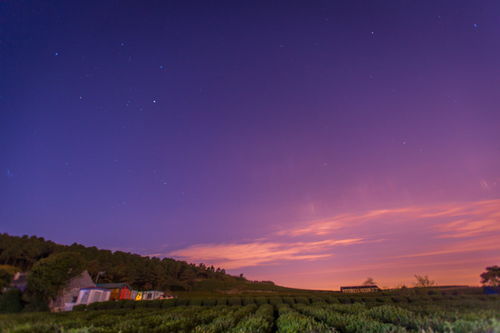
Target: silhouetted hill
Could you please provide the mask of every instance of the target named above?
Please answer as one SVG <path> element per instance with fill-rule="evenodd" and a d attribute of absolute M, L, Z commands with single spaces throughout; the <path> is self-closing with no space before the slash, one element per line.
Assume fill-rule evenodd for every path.
<path fill-rule="evenodd" d="M 153 258 L 120 251 L 113 251 L 84 246 L 76 243 L 68 246 L 59 244 L 37 236 L 13 236 L 6 234 L 0 234 L 0 265 L 8 265 L 15 266 L 26 272 L 38 261 L 55 253 L 68 252 L 78 253 L 85 261 L 87 269 L 94 280 L 101 283 L 110 282 L 126 282 L 135 288 L 143 290 L 152 289 L 178 291 L 194 291 L 201 292 L 205 291 L 238 292 L 246 289 L 257 291 L 288 290 L 288 288 L 280 287 L 269 281 L 263 282 L 249 281 L 242 277 L 238 277 L 227 274 L 224 269 L 202 264 L 197 265 L 168 258 Z"/>

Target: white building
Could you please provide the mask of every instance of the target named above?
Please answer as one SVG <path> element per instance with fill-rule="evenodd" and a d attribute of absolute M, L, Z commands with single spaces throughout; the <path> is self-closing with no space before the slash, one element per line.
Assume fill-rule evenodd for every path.
<path fill-rule="evenodd" d="M 80 275 L 76 276 L 69 280 L 67 284 L 59 291 L 58 295 L 54 299 L 49 302 L 49 307 L 53 312 L 66 311 L 70 311 L 76 303 L 80 291 L 82 287 L 96 287 L 87 271 L 83 271 Z"/>
<path fill-rule="evenodd" d="M 91 288 L 81 288 L 76 302 L 76 305 L 84 304 L 87 305 L 95 302 L 99 302 L 108 301 L 110 297 L 111 293 L 111 291 L 107 289 L 94 287 L 89 287 Z"/>
<path fill-rule="evenodd" d="M 144 300 L 153 300 L 160 299 L 164 298 L 164 292 L 160 291 L 152 290 L 148 291 L 144 291 L 143 290 L 141 299 Z"/>

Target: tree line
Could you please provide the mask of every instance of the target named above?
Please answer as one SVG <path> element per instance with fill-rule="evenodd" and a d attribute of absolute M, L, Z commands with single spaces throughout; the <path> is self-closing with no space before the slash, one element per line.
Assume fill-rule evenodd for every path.
<path fill-rule="evenodd" d="M 40 237 L 32 236 L 12 236 L 4 233 L 0 235 L 0 265 L 17 267 L 20 271 L 31 271 L 41 260 L 60 253 L 71 253 L 74 258 L 75 262 L 81 263 L 81 267 L 87 270 L 93 279 L 99 283 L 114 282 L 126 282 L 134 288 L 142 290 L 154 289 L 161 290 L 190 290 L 194 282 L 201 279 L 212 279 L 232 281 L 245 280 L 243 276 L 237 277 L 226 274 L 225 270 L 202 264 L 197 265 L 168 258 L 148 257 L 120 251 L 114 251 L 99 249 L 95 247 L 88 247 L 75 243 L 69 246 L 58 244 Z"/>

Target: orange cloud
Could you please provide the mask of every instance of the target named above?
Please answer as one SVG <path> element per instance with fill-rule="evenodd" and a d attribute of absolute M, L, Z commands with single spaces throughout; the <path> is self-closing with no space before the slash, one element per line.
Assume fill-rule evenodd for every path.
<path fill-rule="evenodd" d="M 206 244 L 194 245 L 184 249 L 172 251 L 168 255 L 188 261 L 201 261 L 229 269 L 242 267 L 259 265 L 277 261 L 288 260 L 310 260 L 323 258 L 332 256 L 332 253 L 325 253 L 335 246 L 357 244 L 363 240 L 359 239 L 321 240 L 323 241 L 301 242 L 284 243 L 260 241 L 238 244 L 234 243 L 226 244 Z"/>
<path fill-rule="evenodd" d="M 477 273 L 482 267 L 498 257 L 500 246 L 500 199 L 482 201 L 414 206 L 374 210 L 358 213 L 345 213 L 322 219 L 293 224 L 286 229 L 254 240 L 229 243 L 198 244 L 163 254 L 191 262 L 203 262 L 231 270 L 244 267 L 257 271 L 255 267 L 266 265 L 266 271 L 278 270 L 264 279 L 281 279 L 276 282 L 297 286 L 336 286 L 338 282 L 364 278 L 360 274 L 379 276 L 383 283 L 410 282 L 417 268 L 418 273 L 430 274 L 448 283 L 478 283 Z M 299 261 L 302 266 L 308 269 L 296 275 L 297 265 L 291 265 L 291 261 Z M 306 272 L 308 276 L 317 275 L 316 283 L 299 276 Z M 481 255 L 480 261 L 476 258 L 479 251 Z M 271 264 L 282 264 L 278 267 Z"/>
<path fill-rule="evenodd" d="M 277 233 L 278 235 L 301 236 L 310 234 L 319 236 L 326 235 L 338 230 L 356 227 L 369 223 L 373 224 L 378 222 L 400 224 L 411 221 L 426 222 L 437 231 L 443 233 L 442 237 L 466 237 L 477 234 L 500 230 L 500 199 L 484 201 L 461 203 L 409 207 L 390 209 L 374 210 L 359 214 L 342 214 L 326 219 L 308 222 L 285 231 L 281 231 Z M 459 217 L 462 219 L 444 223 L 439 218 L 446 219 L 455 218 Z"/>
<path fill-rule="evenodd" d="M 494 250 L 500 250 L 500 243 L 498 235 L 490 237 L 482 237 L 482 238 L 463 241 L 458 242 L 450 245 L 444 246 L 437 250 L 431 251 L 427 251 L 411 254 L 399 256 L 396 258 L 407 258 L 416 257 L 431 256 L 451 254 L 471 252 L 485 251 Z"/>

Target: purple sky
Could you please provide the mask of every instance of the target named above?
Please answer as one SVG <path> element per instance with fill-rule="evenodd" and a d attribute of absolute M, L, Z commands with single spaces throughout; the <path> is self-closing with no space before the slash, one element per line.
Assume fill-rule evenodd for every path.
<path fill-rule="evenodd" d="M 410 283 L 415 273 L 428 274 L 440 283 L 477 283 L 484 266 L 500 263 L 500 3 L 496 1 L 149 1 L 0 1 L 0 233 L 33 234 L 67 244 L 71 242 L 221 265 L 250 278 L 270 280 L 290 286 L 330 289 L 372 276 L 383 286 Z"/>

